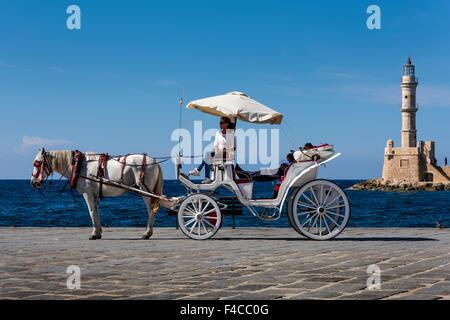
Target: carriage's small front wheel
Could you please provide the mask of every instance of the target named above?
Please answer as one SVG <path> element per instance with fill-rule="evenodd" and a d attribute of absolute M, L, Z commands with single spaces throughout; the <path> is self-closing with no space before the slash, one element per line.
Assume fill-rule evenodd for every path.
<path fill-rule="evenodd" d="M 316 240 L 326 240 L 334 238 L 343 231 L 347 224 L 350 217 L 350 206 L 348 198 L 343 189 L 331 181 L 319 179 L 309 182 L 300 188 L 295 189 L 288 204 L 288 218 L 295 230 L 306 237 Z"/>
<path fill-rule="evenodd" d="M 214 199 L 207 195 L 199 193 L 188 196 L 180 205 L 177 216 L 178 224 L 183 233 L 191 239 L 202 240 L 210 238 L 216 234 L 221 225 L 222 217 L 220 209 L 217 203 Z"/>

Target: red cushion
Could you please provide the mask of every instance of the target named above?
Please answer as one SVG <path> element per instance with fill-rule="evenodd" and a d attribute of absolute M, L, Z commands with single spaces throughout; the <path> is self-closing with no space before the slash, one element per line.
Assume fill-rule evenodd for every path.
<path fill-rule="evenodd" d="M 328 146 L 330 145 L 326 143 L 324 144 L 323 144 L 319 146 L 313 146 L 312 148 L 306 149 L 309 150 L 322 147 Z"/>
<path fill-rule="evenodd" d="M 234 180 L 237 184 L 244 183 L 249 183 L 253 181 L 249 179 L 238 179 L 234 178 Z"/>

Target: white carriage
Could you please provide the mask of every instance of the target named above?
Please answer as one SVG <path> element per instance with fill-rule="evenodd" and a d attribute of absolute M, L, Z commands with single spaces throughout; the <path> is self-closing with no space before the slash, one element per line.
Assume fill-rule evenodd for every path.
<path fill-rule="evenodd" d="M 178 210 L 177 217 L 178 224 L 183 233 L 190 238 L 198 240 L 208 239 L 215 235 L 221 226 L 223 217 L 221 211 L 226 206 L 214 197 L 214 191 L 220 187 L 224 187 L 234 193 L 238 200 L 255 216 L 264 220 L 276 220 L 280 218 L 285 204 L 287 201 L 287 216 L 292 227 L 302 235 L 315 240 L 326 240 L 334 238 L 343 231 L 347 224 L 350 216 L 350 206 L 348 198 L 344 190 L 332 181 L 317 178 L 319 167 L 341 155 L 334 153 L 332 146 L 325 145 L 296 156 L 295 160 L 286 170 L 277 194 L 273 199 L 254 199 L 252 193 L 254 181 L 250 178 L 246 179 L 237 179 L 235 171 L 233 158 L 215 160 L 212 165 L 213 173 L 212 181 L 206 184 L 196 183 L 190 180 L 188 176 L 181 172 L 181 155 L 176 158 L 176 177 L 188 190 L 188 195 L 181 200 L 177 206 Z M 263 123 L 280 124 L 282 120 L 282 115 L 239 92 L 233 92 L 225 95 L 194 101 L 186 106 L 190 109 L 195 108 L 205 113 L 221 116 L 257 124 Z"/>

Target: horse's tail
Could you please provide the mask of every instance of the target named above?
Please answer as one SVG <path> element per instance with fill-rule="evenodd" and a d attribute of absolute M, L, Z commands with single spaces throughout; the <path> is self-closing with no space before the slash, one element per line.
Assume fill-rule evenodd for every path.
<path fill-rule="evenodd" d="M 154 190 L 154 193 L 159 196 L 163 195 L 162 194 L 163 188 L 163 177 L 161 168 L 159 164 L 157 164 L 158 171 L 158 175 Z M 158 211 L 160 207 L 160 201 L 159 199 L 154 197 L 151 202 L 151 209 L 153 213 L 159 212 Z"/>

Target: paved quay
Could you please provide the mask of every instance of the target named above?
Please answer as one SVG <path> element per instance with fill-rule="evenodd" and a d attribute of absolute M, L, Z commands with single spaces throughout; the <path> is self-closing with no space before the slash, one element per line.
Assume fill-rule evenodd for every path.
<path fill-rule="evenodd" d="M 388 228 L 348 228 L 334 240 L 322 242 L 309 240 L 298 235 L 293 229 L 281 228 L 253 228 L 221 229 L 212 240 L 200 241 L 189 240 L 176 228 L 155 228 L 151 240 L 139 240 L 145 228 L 104 228 L 103 240 L 89 241 L 90 228 L 14 228 L 0 228 L 0 299 L 189 299 L 193 300 L 220 299 L 252 300 L 257 299 L 450 299 L 450 229 Z M 377 290 L 367 290 L 368 266 L 375 264 L 380 268 L 381 288 Z M 81 289 L 67 289 L 67 280 L 70 274 L 65 271 L 71 265 L 79 265 Z"/>

